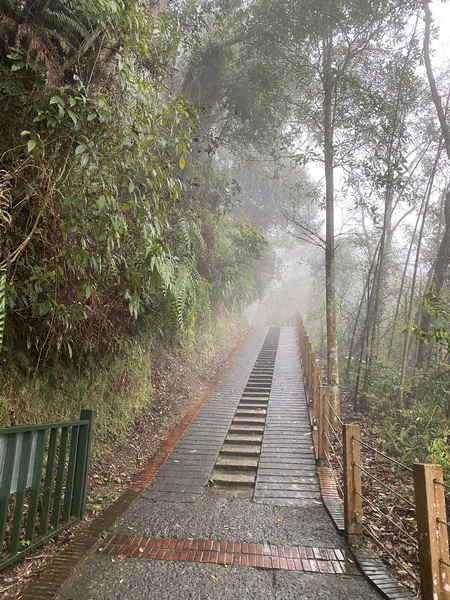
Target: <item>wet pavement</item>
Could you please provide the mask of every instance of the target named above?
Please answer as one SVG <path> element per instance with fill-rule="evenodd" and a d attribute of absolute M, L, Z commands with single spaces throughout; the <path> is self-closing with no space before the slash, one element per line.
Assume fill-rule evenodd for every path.
<path fill-rule="evenodd" d="M 228 370 L 224 374 L 197 415 L 147 487 L 103 537 L 102 543 L 80 565 L 57 596 L 58 600 L 128 600 L 175 599 L 226 600 L 265 599 L 374 600 L 383 597 L 360 573 L 322 503 L 294 328 L 286 327 L 280 329 L 267 408 L 259 408 L 264 414 L 262 437 L 248 462 L 248 469 L 255 469 L 254 484 L 215 485 L 211 478 L 214 468 L 229 469 L 227 461 L 220 460 L 222 447 L 249 379 L 266 337 L 267 329 L 256 330 Z M 256 442 L 243 436 L 239 440 L 239 446 L 250 447 Z"/>

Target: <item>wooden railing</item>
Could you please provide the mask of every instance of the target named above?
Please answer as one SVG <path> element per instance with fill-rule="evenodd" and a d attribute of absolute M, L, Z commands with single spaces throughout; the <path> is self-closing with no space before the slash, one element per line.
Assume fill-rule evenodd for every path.
<path fill-rule="evenodd" d="M 93 416 L 92 410 L 81 410 L 80 421 L 6 428 L 0 429 L 0 571 L 71 526 L 84 516 Z"/>
<path fill-rule="evenodd" d="M 344 511 L 345 533 L 350 544 L 357 545 L 362 543 L 364 536 L 369 536 L 379 543 L 371 528 L 365 522 L 364 507 L 369 504 L 377 511 L 383 514 L 383 507 L 376 507 L 363 491 L 375 480 L 378 487 L 393 495 L 397 502 L 405 502 L 414 513 L 417 525 L 412 534 L 388 517 L 398 535 L 407 536 L 413 546 L 417 549 L 420 567 L 420 587 L 422 600 L 450 600 L 450 566 L 448 532 L 449 524 L 446 517 L 445 489 L 450 490 L 443 480 L 442 466 L 433 464 L 414 463 L 412 469 L 370 445 L 362 438 L 359 425 L 344 423 L 331 406 L 328 387 L 323 381 L 322 368 L 316 364 L 316 357 L 301 317 L 297 317 L 296 325 L 304 379 L 317 458 L 323 464 L 333 465 L 337 486 L 341 492 Z M 362 461 L 363 448 L 371 453 L 380 455 L 383 459 L 407 471 L 414 489 L 414 498 L 406 498 L 397 490 L 388 485 L 374 474 L 371 466 Z M 395 555 L 388 551 L 392 561 L 399 561 Z M 415 575 L 411 571 L 410 576 L 415 579 Z"/>

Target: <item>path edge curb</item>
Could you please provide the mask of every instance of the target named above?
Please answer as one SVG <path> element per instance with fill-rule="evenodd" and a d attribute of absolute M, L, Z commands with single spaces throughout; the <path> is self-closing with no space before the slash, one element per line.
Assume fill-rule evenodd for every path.
<path fill-rule="evenodd" d="M 239 355 L 249 340 L 254 331 L 255 327 L 249 327 L 244 335 L 231 351 L 226 359 L 213 375 L 206 386 L 192 406 L 188 409 L 180 421 L 162 444 L 155 455 L 138 475 L 136 480 L 122 493 L 116 501 L 106 508 L 104 512 L 85 528 L 79 531 L 68 547 L 59 552 L 48 564 L 35 582 L 31 583 L 18 600 L 45 600 L 54 599 L 79 565 L 101 545 L 107 532 L 122 515 L 129 506 L 138 498 L 151 482 L 179 440 L 205 403 L 217 384 Z"/>

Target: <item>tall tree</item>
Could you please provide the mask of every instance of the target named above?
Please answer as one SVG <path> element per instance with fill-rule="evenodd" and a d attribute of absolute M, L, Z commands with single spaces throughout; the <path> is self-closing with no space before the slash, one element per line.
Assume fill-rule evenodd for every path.
<path fill-rule="evenodd" d="M 425 17 L 424 54 L 425 66 L 431 94 L 438 118 L 444 145 L 447 156 L 450 162 L 450 128 L 448 124 L 446 111 L 437 87 L 430 56 L 430 44 L 432 21 L 432 16 L 429 0 L 423 2 Z M 443 208 L 445 221 L 444 230 L 435 261 L 432 268 L 433 272 L 431 286 L 432 292 L 438 296 L 441 292 L 448 272 L 450 260 L 450 190 L 445 193 Z M 432 352 L 432 344 L 421 338 L 419 344 L 416 366 L 421 369 L 427 370 L 429 366 Z M 432 324 L 432 315 L 423 307 L 419 326 L 422 331 L 428 331 Z"/>

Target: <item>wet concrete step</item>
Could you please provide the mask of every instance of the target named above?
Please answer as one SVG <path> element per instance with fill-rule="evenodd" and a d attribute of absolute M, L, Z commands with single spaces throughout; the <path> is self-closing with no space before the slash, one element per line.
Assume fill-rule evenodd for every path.
<path fill-rule="evenodd" d="M 230 473 L 219 471 L 213 470 L 212 474 L 210 479 L 217 485 L 226 486 L 254 486 L 256 478 L 255 474 L 243 472 L 235 473 Z"/>
<path fill-rule="evenodd" d="M 257 425 L 264 425 L 265 423 L 265 416 L 260 417 L 258 416 L 251 417 L 245 416 L 238 416 L 233 418 L 233 425 L 236 424 Z"/>
<path fill-rule="evenodd" d="M 225 440 L 225 442 L 220 451 L 220 455 L 253 456 L 259 456 L 261 452 L 261 447 L 258 445 L 247 445 L 243 444 L 229 443 Z"/>
<path fill-rule="evenodd" d="M 261 408 L 256 407 L 248 408 L 244 408 L 238 408 L 235 413 L 236 417 L 248 416 L 249 417 L 258 416 L 262 416 L 266 415 L 266 411 L 267 412 L 265 407 Z"/>
<path fill-rule="evenodd" d="M 237 409 L 241 408 L 243 403 L 244 404 L 256 404 L 260 403 L 265 405 L 266 406 L 267 406 L 269 399 L 269 395 L 265 395 L 260 393 L 258 394 L 251 394 L 247 395 L 244 397 L 242 397 L 237 407 Z"/>
<path fill-rule="evenodd" d="M 262 440 L 262 435 L 242 433 L 229 433 L 226 437 L 225 442 L 235 442 L 241 444 L 261 444 Z"/>
<path fill-rule="evenodd" d="M 259 401 L 260 402 L 244 402 L 246 403 L 241 402 L 239 405 L 238 409 L 249 410 L 266 410 L 268 405 L 268 403 L 263 403 Z"/>
<path fill-rule="evenodd" d="M 260 435 L 264 432 L 264 425 L 252 425 L 240 424 L 232 423 L 229 430 L 229 433 L 242 433 Z"/>
<path fill-rule="evenodd" d="M 249 457 L 233 456 L 232 457 L 224 456 L 219 455 L 219 457 L 215 465 L 215 470 L 231 469 L 240 470 L 252 470 L 256 471 L 258 464 L 258 459 Z"/>

